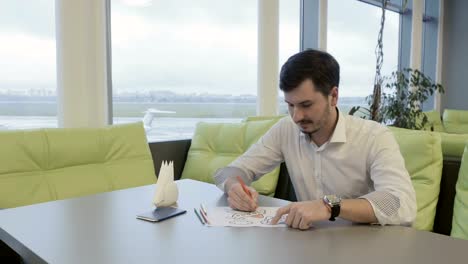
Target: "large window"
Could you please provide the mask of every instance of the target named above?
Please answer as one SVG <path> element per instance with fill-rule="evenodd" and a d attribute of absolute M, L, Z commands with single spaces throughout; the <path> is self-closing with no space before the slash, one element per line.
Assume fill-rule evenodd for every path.
<path fill-rule="evenodd" d="M 129 122 L 144 119 L 149 140 L 161 140 L 191 137 L 196 123 L 200 121 L 217 122 L 237 122 L 246 116 L 255 115 L 257 87 L 257 1 L 245 0 L 217 1 L 213 0 L 195 1 L 187 0 L 175 1 L 111 0 L 112 64 L 113 94 L 113 123 Z M 281 20 L 286 22 L 281 24 L 280 61 L 298 50 L 299 42 L 299 1 L 281 1 Z"/>
<path fill-rule="evenodd" d="M 357 105 L 366 105 L 364 98 L 372 93 L 375 74 L 376 61 L 375 50 L 380 27 L 381 15 L 381 8 L 355 0 L 328 0 L 328 38 L 327 42 L 328 50 L 337 60 L 340 64 L 341 75 L 340 86 L 340 95 L 339 106 L 344 112 L 348 112 L 351 107 Z M 398 69 L 399 16 L 400 14 L 387 10 L 383 38 L 383 47 L 384 59 L 381 74 L 385 76 Z"/>
<path fill-rule="evenodd" d="M 18 0 L 14 1 L 8 0 L 0 0 L 0 130 L 46 127 L 57 127 L 56 80 L 55 18 L 54 8 L 55 2 L 51 0 Z"/>

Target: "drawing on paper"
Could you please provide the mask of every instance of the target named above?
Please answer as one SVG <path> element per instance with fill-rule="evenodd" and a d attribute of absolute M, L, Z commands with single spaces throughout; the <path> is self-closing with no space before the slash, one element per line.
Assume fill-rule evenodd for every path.
<path fill-rule="evenodd" d="M 279 207 L 259 207 L 256 211 L 252 212 L 245 212 L 234 210 L 228 207 L 216 207 L 214 208 L 210 208 L 208 215 L 211 225 L 212 226 L 224 226 L 247 227 L 253 226 L 268 227 L 276 227 L 285 226 L 284 221 L 286 216 L 282 217 L 277 225 L 271 225 L 271 222 L 277 211 Z"/>
<path fill-rule="evenodd" d="M 226 214 L 226 219 L 228 219 L 230 224 L 237 225 L 249 225 L 254 224 L 254 220 L 261 220 L 261 223 L 265 217 L 266 210 L 264 209 L 259 208 L 254 212 L 246 212 L 234 211 L 228 212 L 227 216 Z"/>

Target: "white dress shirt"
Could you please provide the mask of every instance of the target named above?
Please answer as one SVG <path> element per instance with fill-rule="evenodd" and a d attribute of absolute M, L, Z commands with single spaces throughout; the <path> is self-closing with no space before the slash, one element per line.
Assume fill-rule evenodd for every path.
<path fill-rule="evenodd" d="M 328 194 L 334 194 L 344 199 L 363 198 L 367 199 L 373 207 L 374 213 L 380 224 L 398 224 L 409 225 L 414 221 L 416 214 L 416 201 L 415 192 L 413 187 L 398 145 L 391 131 L 387 128 L 375 122 L 339 113 L 338 120 L 334 131 L 329 141 L 318 148 L 307 134 L 302 133 L 290 117 L 283 118 L 276 124 L 255 144 L 246 152 L 227 167 L 217 171 L 214 177 L 218 186 L 222 189 L 227 178 L 237 173 L 250 183 L 278 166 L 281 162 L 285 161 L 298 200 L 303 201 L 319 199 Z"/>

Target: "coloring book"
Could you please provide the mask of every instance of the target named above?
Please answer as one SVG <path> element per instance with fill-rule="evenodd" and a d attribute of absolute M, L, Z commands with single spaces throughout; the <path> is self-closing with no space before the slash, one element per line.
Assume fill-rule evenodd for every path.
<path fill-rule="evenodd" d="M 208 209 L 208 216 L 209 226 L 220 226 L 243 227 L 251 227 L 255 226 L 260 227 L 288 227 L 284 222 L 284 220 L 287 215 L 283 215 L 277 225 L 271 225 L 271 221 L 275 215 L 279 207 L 258 207 L 255 212 L 246 212 L 234 210 L 229 207 L 214 207 Z"/>

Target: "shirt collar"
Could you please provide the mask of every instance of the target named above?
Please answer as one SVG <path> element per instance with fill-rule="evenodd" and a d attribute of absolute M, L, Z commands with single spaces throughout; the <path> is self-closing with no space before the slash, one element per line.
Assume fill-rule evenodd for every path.
<path fill-rule="evenodd" d="M 329 141 L 329 142 L 336 143 L 345 143 L 346 141 L 346 124 L 345 117 L 336 107 L 336 109 L 338 113 L 338 120 L 336 126 L 332 135 Z"/>

